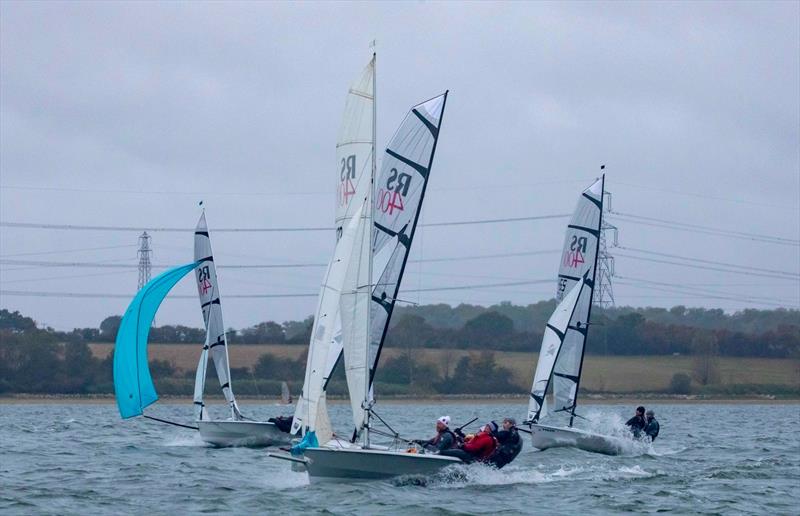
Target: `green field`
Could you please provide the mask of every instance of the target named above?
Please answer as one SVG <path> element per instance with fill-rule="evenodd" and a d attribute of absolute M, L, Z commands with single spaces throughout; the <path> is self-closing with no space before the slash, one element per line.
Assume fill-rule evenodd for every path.
<path fill-rule="evenodd" d="M 634 393 L 663 391 L 667 389 L 674 373 L 692 374 L 693 368 L 693 356 L 597 356 L 587 355 L 583 369 L 582 387 L 592 392 L 621 393 Z M 748 384 L 779 385 L 800 389 L 800 360 L 739 357 L 718 357 L 717 362 L 720 385 Z M 238 345 L 229 347 L 231 367 L 252 367 L 263 353 L 296 359 L 305 352 L 306 347 L 299 345 Z M 185 371 L 192 371 L 196 368 L 200 346 L 184 344 L 149 344 L 149 359 L 167 360 L 176 367 Z M 520 386 L 521 392 L 525 392 L 530 386 L 537 358 L 537 353 L 507 352 L 495 352 L 495 357 L 499 366 L 508 368 L 512 373 L 514 383 Z M 448 369 L 452 371 L 461 356 L 470 355 L 469 351 L 449 349 L 414 349 L 416 360 L 434 364 L 442 372 Z M 96 357 L 105 358 L 111 351 L 113 344 L 89 344 Z M 404 350 L 388 348 L 383 351 L 383 359 L 399 355 Z"/>

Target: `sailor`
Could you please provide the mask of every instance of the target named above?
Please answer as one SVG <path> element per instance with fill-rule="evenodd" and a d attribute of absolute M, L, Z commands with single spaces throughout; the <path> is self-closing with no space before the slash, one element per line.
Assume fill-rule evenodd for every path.
<path fill-rule="evenodd" d="M 440 452 L 441 455 L 453 456 L 458 458 L 467 463 L 470 463 L 474 461 L 487 462 L 489 458 L 494 452 L 497 447 L 497 442 L 493 434 L 498 430 L 497 422 L 491 421 L 484 425 L 478 433 L 474 435 L 467 435 L 464 443 L 460 449 L 453 449 Z"/>
<path fill-rule="evenodd" d="M 436 436 L 426 441 L 417 440 L 415 443 L 419 444 L 428 451 L 436 452 L 440 452 L 444 450 L 448 450 L 456 447 L 457 440 L 456 436 L 449 428 L 450 420 L 450 416 L 442 416 L 436 420 Z"/>
<path fill-rule="evenodd" d="M 644 433 L 650 437 L 651 442 L 655 440 L 659 433 L 660 427 L 659 422 L 655 418 L 654 411 L 651 409 L 646 411 L 646 425 L 644 428 Z"/>
<path fill-rule="evenodd" d="M 276 428 L 285 433 L 289 433 L 293 422 L 294 418 L 293 416 L 280 416 L 276 417 L 270 418 L 269 417 L 268 422 L 274 424 Z"/>
<path fill-rule="evenodd" d="M 644 417 L 645 413 L 645 406 L 640 406 L 636 408 L 636 414 L 632 417 L 625 423 L 633 434 L 635 438 L 640 438 L 641 432 L 646 426 L 646 422 Z"/>
<path fill-rule="evenodd" d="M 493 434 L 498 442 L 498 446 L 494 453 L 489 457 L 489 463 L 493 464 L 499 469 L 513 461 L 522 449 L 523 442 L 518 432 L 515 419 L 510 417 L 503 420 L 502 428 Z"/>

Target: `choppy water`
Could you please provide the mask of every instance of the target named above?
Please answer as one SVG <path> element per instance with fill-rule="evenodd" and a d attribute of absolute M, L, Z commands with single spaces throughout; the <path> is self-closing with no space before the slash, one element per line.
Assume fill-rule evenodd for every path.
<path fill-rule="evenodd" d="M 305 474 L 292 472 L 286 462 L 267 458 L 264 451 L 241 448 L 215 449 L 204 445 L 195 432 L 140 419 L 120 421 L 114 405 L 0 405 L 0 512 L 13 514 L 164 513 L 230 512 L 235 513 L 299 512 L 345 514 L 476 514 L 499 513 L 593 514 L 629 511 L 637 512 L 798 514 L 800 503 L 800 405 L 654 405 L 663 429 L 654 446 L 633 449 L 626 456 L 608 457 L 566 448 L 533 453 L 529 443 L 514 463 L 499 471 L 479 465 L 459 466 L 457 471 L 416 482 L 393 481 L 338 485 L 309 483 Z M 524 407 L 519 404 L 384 404 L 378 411 L 404 436 L 427 438 L 436 417 L 448 413 L 455 422 L 464 422 L 479 414 L 482 419 L 524 415 Z M 632 406 L 597 405 L 583 408 L 596 427 L 609 428 L 620 425 Z M 152 415 L 186 420 L 190 409 L 187 405 L 156 404 Z M 245 405 L 250 416 L 266 417 L 289 410 L 277 407 Z M 334 425 L 345 429 L 349 406 L 331 406 Z"/>

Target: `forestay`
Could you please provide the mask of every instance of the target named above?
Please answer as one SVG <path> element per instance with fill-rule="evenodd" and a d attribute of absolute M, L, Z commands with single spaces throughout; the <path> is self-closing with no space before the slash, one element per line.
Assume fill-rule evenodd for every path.
<path fill-rule="evenodd" d="M 585 331 L 585 324 L 581 323 L 581 326 L 571 326 L 570 324 L 581 296 L 587 287 L 587 279 L 576 283 L 558 305 L 546 324 L 536 370 L 532 386 L 527 420 L 534 423 L 547 415 L 546 395 L 555 364 L 560 354 L 564 342 L 567 335 L 574 332 L 580 333 Z"/>
<path fill-rule="evenodd" d="M 559 271 L 556 299 L 560 301 L 583 277 L 587 278 L 585 290 L 579 297 L 570 325 L 574 327 L 580 322 L 583 326 L 583 331 L 568 332 L 564 340 L 553 370 L 553 387 L 555 410 L 574 413 L 588 331 L 596 274 L 597 257 L 602 220 L 604 176 L 582 193 L 572 218 L 567 228 Z"/>
<path fill-rule="evenodd" d="M 122 318 L 115 342 L 113 365 L 114 386 L 117 403 L 122 419 L 142 415 L 144 409 L 158 399 L 149 369 L 147 349 L 147 340 L 154 317 L 162 301 L 178 281 L 196 267 L 196 262 L 168 270 L 148 282 L 137 294 L 131 302 Z"/>
<path fill-rule="evenodd" d="M 200 216 L 195 232 L 194 241 L 194 256 L 197 263 L 196 274 L 197 288 L 207 335 L 200 361 L 202 362 L 207 351 L 213 361 L 222 391 L 231 409 L 233 418 L 237 420 L 242 418 L 232 389 L 227 344 L 221 306 L 219 286 L 211 245 L 210 237 L 205 217 L 205 211 Z M 196 376 L 194 400 L 198 419 L 204 416 L 203 392 L 206 374 Z M 204 362 L 202 369 L 205 371 L 206 366 Z"/>

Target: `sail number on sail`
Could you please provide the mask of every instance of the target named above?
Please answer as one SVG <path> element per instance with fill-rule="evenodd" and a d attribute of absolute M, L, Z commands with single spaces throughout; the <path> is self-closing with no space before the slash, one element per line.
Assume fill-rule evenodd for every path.
<path fill-rule="evenodd" d="M 205 295 L 209 290 L 213 288 L 210 279 L 210 275 L 209 266 L 198 267 L 198 286 L 200 290 L 202 295 Z"/>
<path fill-rule="evenodd" d="M 350 199 L 356 192 L 353 182 L 356 176 L 356 155 L 350 155 L 341 159 L 340 183 L 337 189 L 337 195 L 339 206 L 344 206 L 348 204 Z"/>
<path fill-rule="evenodd" d="M 398 173 L 397 168 L 392 168 L 386 182 L 386 188 L 379 188 L 377 195 L 377 204 L 376 208 L 384 213 L 393 214 L 394 210 L 403 211 L 404 207 L 403 199 L 407 195 L 412 178 L 410 174 L 404 173 Z"/>

